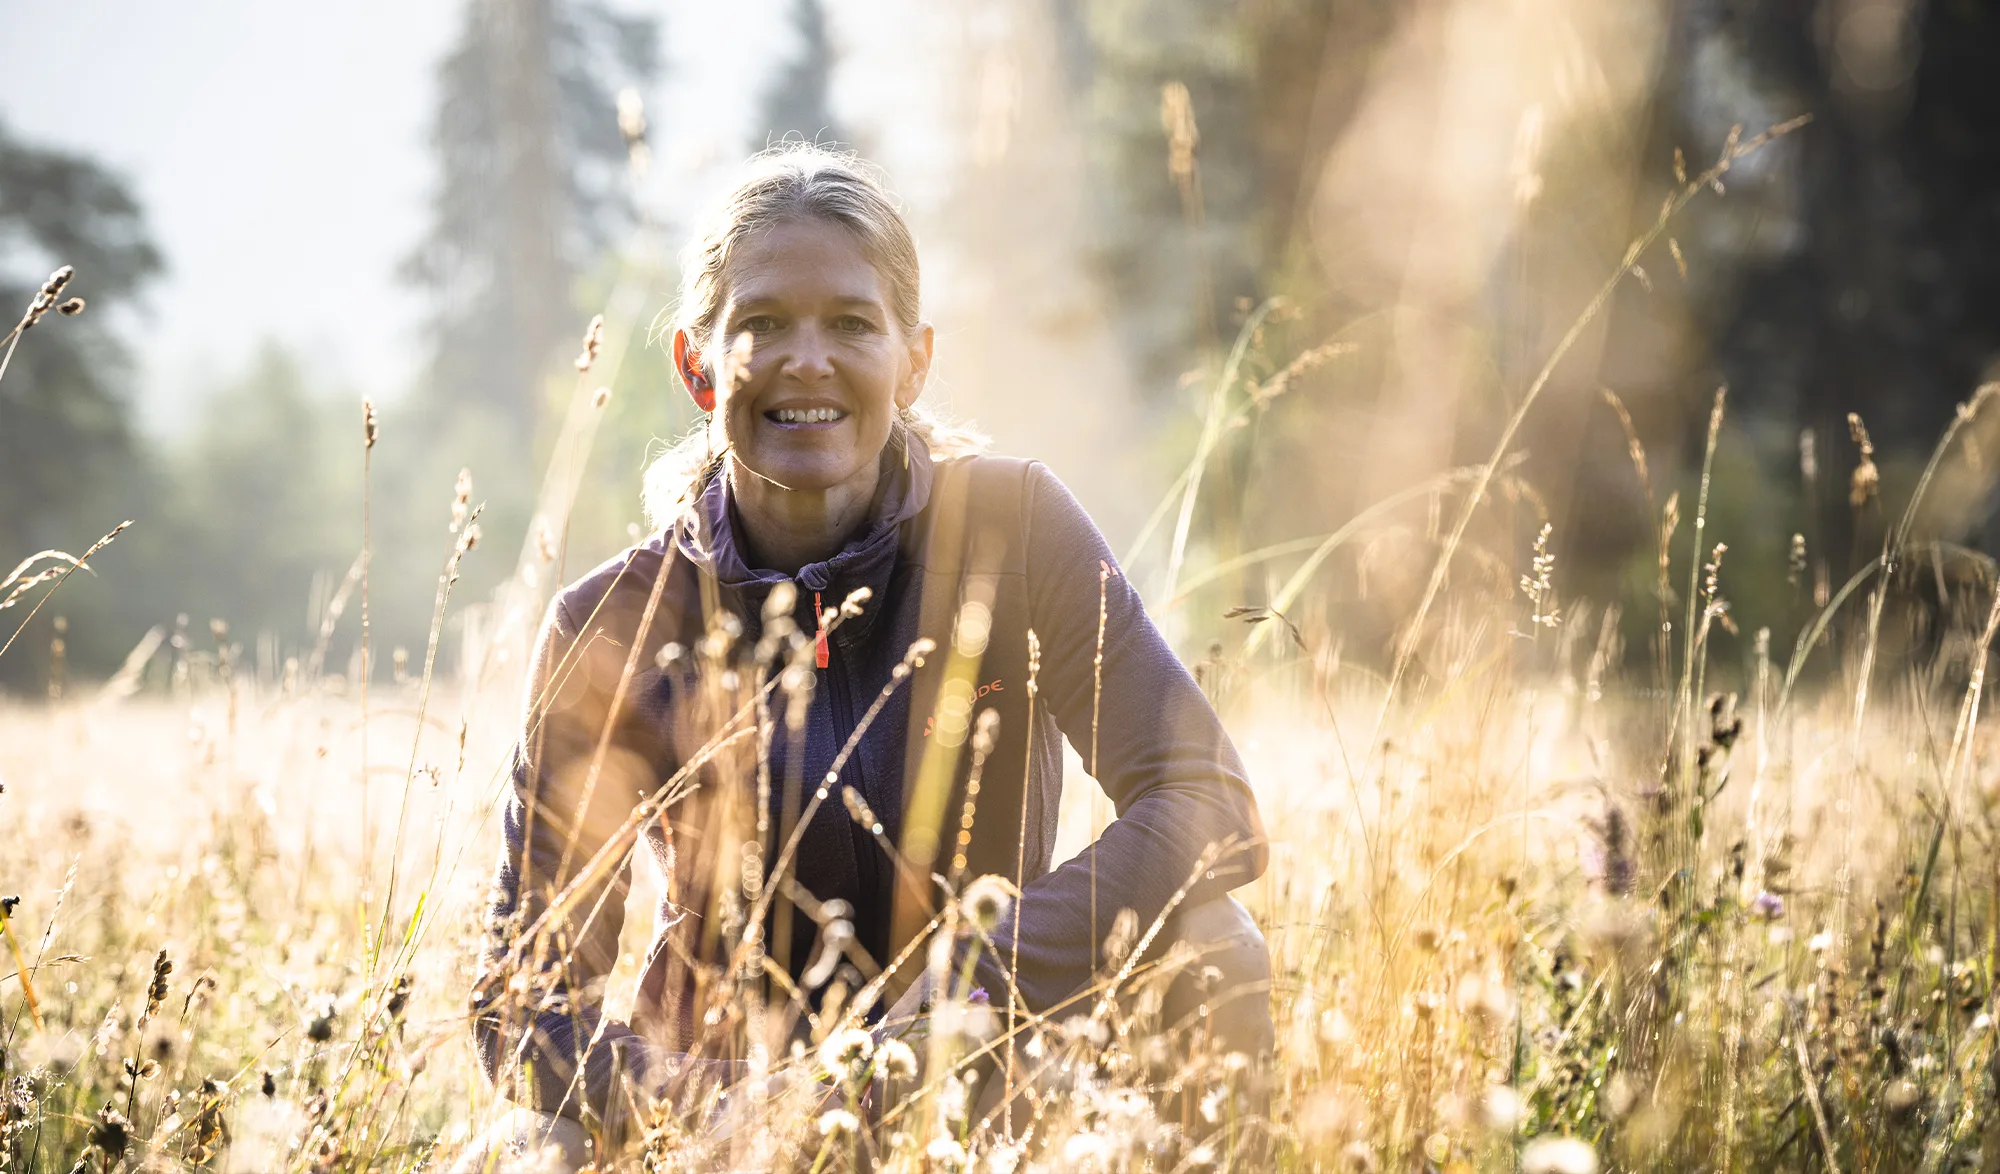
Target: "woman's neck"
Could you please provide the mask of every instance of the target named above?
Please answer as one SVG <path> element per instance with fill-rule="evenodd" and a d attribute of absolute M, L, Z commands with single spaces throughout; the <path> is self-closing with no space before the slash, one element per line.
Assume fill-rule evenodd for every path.
<path fill-rule="evenodd" d="M 795 575 L 805 566 L 832 558 L 869 519 L 880 478 L 878 466 L 870 461 L 862 475 L 822 491 L 788 490 L 731 461 L 728 473 L 747 564 Z"/>

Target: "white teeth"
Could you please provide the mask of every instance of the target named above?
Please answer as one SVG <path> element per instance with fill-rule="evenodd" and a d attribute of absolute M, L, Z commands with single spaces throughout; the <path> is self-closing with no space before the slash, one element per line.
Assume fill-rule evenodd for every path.
<path fill-rule="evenodd" d="M 844 418 L 846 413 L 837 409 L 779 409 L 773 413 L 777 421 L 785 423 L 813 423 L 830 422 Z"/>

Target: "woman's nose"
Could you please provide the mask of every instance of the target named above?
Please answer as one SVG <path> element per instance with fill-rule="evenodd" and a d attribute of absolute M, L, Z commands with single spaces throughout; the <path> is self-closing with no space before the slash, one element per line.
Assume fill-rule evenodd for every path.
<path fill-rule="evenodd" d="M 810 324 L 791 332 L 790 344 L 782 358 L 779 372 L 805 383 L 812 383 L 831 378 L 834 372 L 833 356 L 834 352 L 833 340 L 823 328 Z"/>

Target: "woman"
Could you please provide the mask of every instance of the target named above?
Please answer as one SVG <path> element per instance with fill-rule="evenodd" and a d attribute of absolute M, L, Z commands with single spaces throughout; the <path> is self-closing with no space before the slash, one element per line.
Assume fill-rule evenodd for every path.
<path fill-rule="evenodd" d="M 1226 978 L 1242 988 L 1232 1045 L 1268 1049 L 1267 960 L 1253 924 L 1225 894 L 1263 871 L 1262 827 L 1239 759 L 1202 693 L 1156 631 L 1089 517 L 1042 465 L 987 456 L 918 407 L 932 363 L 934 331 L 919 315 L 918 260 L 911 233 L 881 186 L 847 158 L 797 146 L 760 157 L 687 253 L 671 354 L 706 426 L 648 472 L 645 498 L 658 532 L 559 593 L 544 624 L 508 811 L 484 971 L 474 997 L 476 1037 L 494 1080 L 520 1107 L 500 1134 L 549 1136 L 581 1160 L 575 1117 L 616 1115 L 643 1097 L 677 1095 L 698 1071 L 726 1076 L 736 995 L 752 984 L 776 1009 L 848 994 L 921 938 L 953 888 L 988 873 L 1013 879 L 1019 896 L 995 910 L 973 973 L 993 1005 L 1056 1008 L 1102 973 L 1114 925 L 1147 927 L 1172 908 L 1167 932 L 1218 946 Z M 602 979 L 614 965 L 629 875 L 626 849 L 642 834 L 669 882 L 629 1026 L 600 1016 Z M 1115 804 L 1118 817 L 1086 852 L 1051 872 L 1065 735 Z M 920 982 L 897 1006 L 917 1011 L 929 992 Z M 763 955 L 790 981 L 765 985 Z"/>

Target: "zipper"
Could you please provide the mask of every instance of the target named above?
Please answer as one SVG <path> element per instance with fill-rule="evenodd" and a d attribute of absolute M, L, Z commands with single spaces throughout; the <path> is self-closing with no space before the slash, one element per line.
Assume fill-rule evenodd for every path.
<path fill-rule="evenodd" d="M 829 634 L 824 615 L 820 592 L 816 590 L 814 594 L 815 616 L 817 627 L 815 642 L 815 663 L 819 669 L 828 669 L 830 659 L 830 651 Z"/>
<path fill-rule="evenodd" d="M 823 621 L 820 591 L 814 591 L 816 617 L 820 617 L 816 639 L 815 659 L 825 689 L 834 736 L 832 745 L 836 753 L 847 744 L 857 723 L 854 701 L 845 674 L 830 671 L 830 633 Z M 859 892 L 873 894 L 881 886 L 881 875 L 875 857 L 873 840 L 855 823 L 845 819 L 856 864 Z M 864 764 L 865 756 L 858 747 L 845 765 L 839 785 L 852 786 L 864 796 L 869 795 Z"/>

